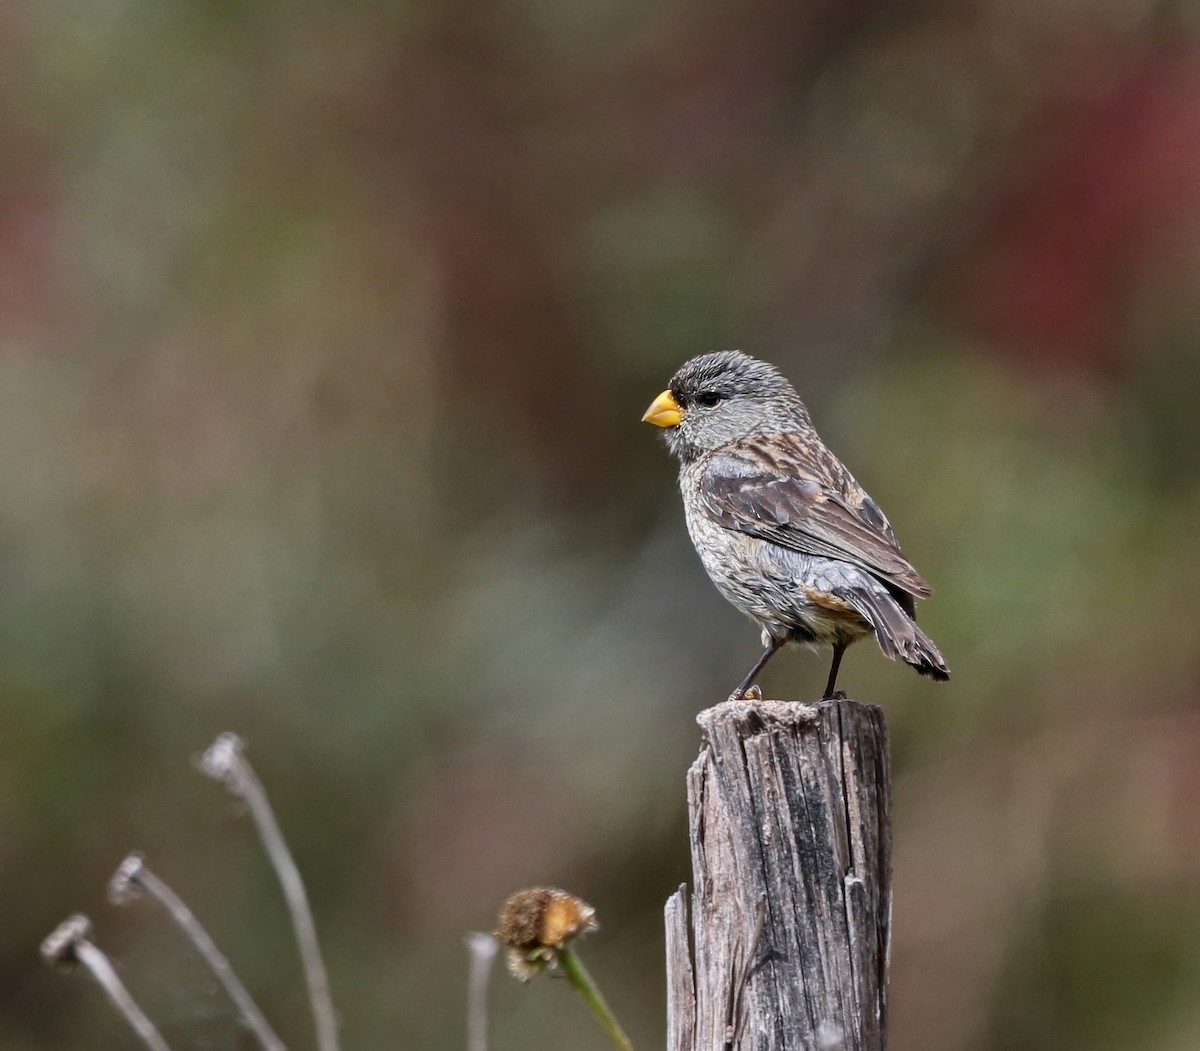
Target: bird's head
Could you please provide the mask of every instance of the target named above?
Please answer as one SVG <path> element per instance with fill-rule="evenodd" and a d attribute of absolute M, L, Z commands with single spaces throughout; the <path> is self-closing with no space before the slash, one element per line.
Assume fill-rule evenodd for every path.
<path fill-rule="evenodd" d="M 774 366 L 735 350 L 706 354 L 689 360 L 681 367 L 643 415 L 643 421 L 661 428 L 671 453 L 686 463 L 748 435 L 763 435 L 811 428 L 807 411 L 793 387 Z"/>

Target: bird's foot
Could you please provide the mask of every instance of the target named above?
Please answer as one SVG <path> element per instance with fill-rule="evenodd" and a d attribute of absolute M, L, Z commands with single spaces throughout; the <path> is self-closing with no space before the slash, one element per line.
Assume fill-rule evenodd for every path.
<path fill-rule="evenodd" d="M 762 693 L 761 688 L 757 685 L 751 685 L 743 691 L 732 694 L 728 699 L 730 701 L 749 701 L 753 702 L 762 700 Z"/>
<path fill-rule="evenodd" d="M 846 692 L 843 690 L 836 690 L 831 694 L 827 694 L 822 697 L 822 700 L 844 700 L 848 699 Z"/>

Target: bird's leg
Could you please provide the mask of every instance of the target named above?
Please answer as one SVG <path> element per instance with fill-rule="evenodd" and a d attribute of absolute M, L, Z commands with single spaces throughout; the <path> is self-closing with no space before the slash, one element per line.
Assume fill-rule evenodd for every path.
<path fill-rule="evenodd" d="M 730 701 L 741 700 L 745 698 L 747 692 L 756 676 L 760 673 L 769 660 L 785 643 L 786 639 L 771 639 L 767 644 L 765 650 L 748 673 L 729 698 Z"/>
<path fill-rule="evenodd" d="M 828 680 L 822 699 L 843 699 L 845 696 L 843 692 L 840 698 L 835 692 L 836 680 L 841 661 L 848 644 L 843 642 L 833 643 L 833 658 Z"/>

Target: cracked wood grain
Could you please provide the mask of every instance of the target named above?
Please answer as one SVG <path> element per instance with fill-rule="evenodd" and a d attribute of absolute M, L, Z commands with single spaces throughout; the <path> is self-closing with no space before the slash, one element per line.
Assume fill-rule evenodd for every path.
<path fill-rule="evenodd" d="M 668 1051 L 882 1051 L 886 1046 L 886 1002 L 891 898 L 890 845 L 890 788 L 886 723 L 880 708 L 844 700 L 807 704 L 771 701 L 721 703 L 697 716 L 705 735 L 701 750 L 687 777 L 693 873 L 690 953 L 684 887 L 668 901 Z"/>

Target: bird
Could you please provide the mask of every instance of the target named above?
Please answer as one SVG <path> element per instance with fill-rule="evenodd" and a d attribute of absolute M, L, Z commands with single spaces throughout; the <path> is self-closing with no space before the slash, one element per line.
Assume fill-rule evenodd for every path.
<path fill-rule="evenodd" d="M 915 623 L 915 599 L 931 597 L 933 590 L 903 554 L 887 517 L 816 433 L 807 408 L 792 385 L 775 366 L 739 351 L 719 351 L 685 361 L 643 415 L 643 421 L 662 429 L 667 447 L 679 463 L 679 480 L 688 532 L 703 565 L 721 595 L 760 626 L 763 653 L 728 699 L 732 701 L 762 696 L 753 682 L 777 651 L 789 642 L 832 646 L 832 661 L 823 699 L 845 697 L 835 689 L 842 658 L 848 645 L 872 633 L 885 657 L 902 660 L 931 680 L 946 681 L 951 673 L 935 642 Z"/>

